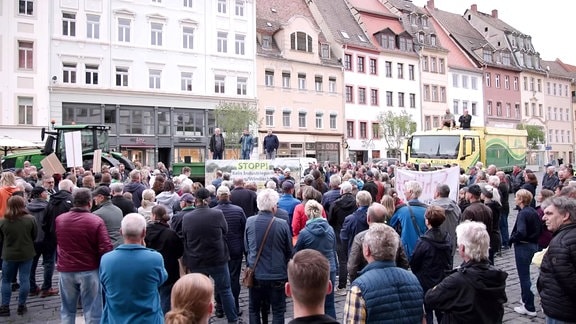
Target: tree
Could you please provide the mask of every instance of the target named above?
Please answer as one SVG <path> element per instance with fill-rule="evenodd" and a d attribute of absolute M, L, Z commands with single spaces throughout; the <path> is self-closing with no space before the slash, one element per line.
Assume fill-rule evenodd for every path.
<path fill-rule="evenodd" d="M 386 112 L 382 112 L 377 116 L 382 132 L 382 137 L 386 143 L 388 151 L 393 151 L 397 154 L 399 153 L 406 137 L 407 137 L 416 131 L 416 123 L 406 111 L 402 111 L 399 113 L 393 113 L 391 110 Z"/>
<path fill-rule="evenodd" d="M 544 143 L 545 137 L 544 131 L 543 130 L 541 126 L 532 125 L 518 124 L 517 128 L 521 130 L 526 130 L 527 132 L 527 137 L 528 149 L 531 150 L 537 150 L 538 148 L 538 144 L 540 143 Z"/>
<path fill-rule="evenodd" d="M 222 132 L 226 135 L 226 145 L 228 149 L 234 149 L 234 154 L 238 155 L 239 148 L 240 146 L 238 142 L 245 129 L 257 128 L 259 126 L 260 122 L 258 118 L 258 113 L 256 108 L 246 103 L 230 102 L 221 102 L 215 107 L 214 112 L 217 127 L 221 128 Z"/>

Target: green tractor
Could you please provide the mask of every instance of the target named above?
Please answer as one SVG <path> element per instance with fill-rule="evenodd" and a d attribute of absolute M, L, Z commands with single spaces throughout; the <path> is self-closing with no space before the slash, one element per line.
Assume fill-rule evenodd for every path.
<path fill-rule="evenodd" d="M 110 152 L 108 138 L 109 126 L 99 125 L 64 125 L 60 126 L 54 126 L 52 131 L 42 128 L 41 135 L 41 140 L 46 140 L 43 150 L 32 150 L 11 154 L 3 157 L 2 162 L 2 169 L 7 170 L 19 168 L 23 167 L 25 161 L 28 161 L 39 169 L 42 167 L 40 162 L 48 155 L 54 153 L 66 168 L 66 156 L 64 138 L 64 133 L 80 131 L 81 135 L 81 139 L 83 162 L 84 169 L 89 170 L 93 167 L 94 150 L 98 149 L 102 149 L 102 165 L 116 166 L 123 162 L 127 170 L 131 170 L 135 167 L 132 162 L 124 157 L 118 152 Z"/>

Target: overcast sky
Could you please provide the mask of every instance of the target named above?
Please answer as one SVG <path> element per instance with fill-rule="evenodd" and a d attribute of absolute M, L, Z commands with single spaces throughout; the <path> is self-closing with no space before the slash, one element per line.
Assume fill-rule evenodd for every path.
<path fill-rule="evenodd" d="M 499 18 L 523 33 L 531 36 L 534 47 L 540 54 L 542 59 L 552 61 L 559 57 L 565 63 L 576 65 L 576 42 L 573 36 L 574 12 L 576 12 L 576 1 L 570 0 L 554 0 L 538 1 L 516 0 L 434 0 L 435 7 L 442 10 L 462 15 L 474 3 L 478 5 L 478 11 L 489 14 L 493 9 L 497 9 Z M 426 4 L 427 0 L 411 0 L 415 4 L 422 7 Z"/>

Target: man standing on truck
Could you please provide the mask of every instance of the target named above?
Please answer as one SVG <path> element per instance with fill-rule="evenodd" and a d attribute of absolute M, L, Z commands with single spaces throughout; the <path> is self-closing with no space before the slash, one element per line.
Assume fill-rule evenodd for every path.
<path fill-rule="evenodd" d="M 446 109 L 446 114 L 442 117 L 443 127 L 448 127 L 450 128 L 455 127 L 455 116 L 451 113 L 450 109 Z"/>
<path fill-rule="evenodd" d="M 263 143 L 264 150 L 266 154 L 266 159 L 275 159 L 276 155 L 276 152 L 279 146 L 279 142 L 278 137 L 274 134 L 272 134 L 272 130 L 270 129 L 269 129 L 267 134 L 264 138 Z"/>
<path fill-rule="evenodd" d="M 245 129 L 239 141 L 239 144 L 241 144 L 241 159 L 244 160 L 249 160 L 253 147 L 253 138 L 248 129 Z"/>
<path fill-rule="evenodd" d="M 464 109 L 463 116 L 462 114 L 459 118 L 460 128 L 462 129 L 469 130 L 471 126 L 471 122 L 472 116 L 470 115 L 469 114 L 467 109 Z"/>

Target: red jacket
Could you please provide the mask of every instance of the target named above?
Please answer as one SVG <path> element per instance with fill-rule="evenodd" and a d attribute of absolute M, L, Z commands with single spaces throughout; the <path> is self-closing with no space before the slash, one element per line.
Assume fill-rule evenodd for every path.
<path fill-rule="evenodd" d="M 71 272 L 90 271 L 98 269 L 100 264 L 100 260 L 103 255 L 113 249 L 104 221 L 98 216 L 93 214 L 87 209 L 75 207 L 69 211 L 56 217 L 57 257 L 57 270 L 60 272 Z"/>

